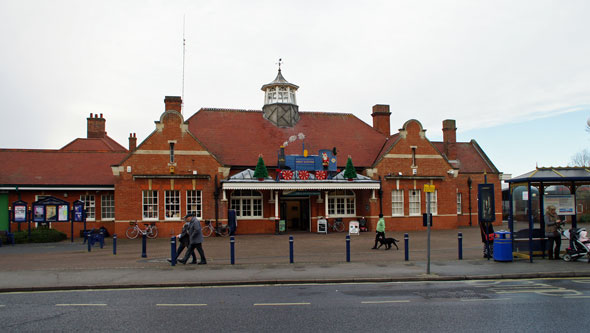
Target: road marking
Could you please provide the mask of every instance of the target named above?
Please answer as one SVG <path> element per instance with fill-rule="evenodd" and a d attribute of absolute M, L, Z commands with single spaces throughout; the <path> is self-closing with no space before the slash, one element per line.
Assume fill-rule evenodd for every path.
<path fill-rule="evenodd" d="M 294 306 L 305 305 L 309 305 L 312 303 L 302 302 L 300 303 L 256 303 L 252 305 L 257 306 Z"/>
<path fill-rule="evenodd" d="M 207 304 L 156 304 L 156 306 L 169 307 L 183 307 L 200 306 L 207 306 Z"/>
<path fill-rule="evenodd" d="M 580 298 L 590 298 L 590 296 L 564 296 L 563 298 L 573 299 Z"/>
<path fill-rule="evenodd" d="M 496 298 L 494 299 L 462 299 L 460 300 L 464 302 L 477 301 L 498 301 L 505 300 L 509 300 L 512 298 Z"/>
<path fill-rule="evenodd" d="M 394 303 L 406 303 L 411 301 L 409 300 L 392 300 L 388 301 L 362 301 L 361 304 L 377 304 Z"/>
<path fill-rule="evenodd" d="M 64 306 L 62 307 L 69 306 L 107 306 L 107 304 L 100 304 L 94 303 L 96 304 L 57 304 L 54 306 Z"/>
<path fill-rule="evenodd" d="M 0 305 L 0 308 L 5 307 L 5 305 Z"/>

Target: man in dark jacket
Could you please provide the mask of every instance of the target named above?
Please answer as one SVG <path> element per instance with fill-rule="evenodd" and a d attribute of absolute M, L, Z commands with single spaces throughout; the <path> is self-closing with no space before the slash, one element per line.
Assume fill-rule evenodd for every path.
<path fill-rule="evenodd" d="M 184 258 L 178 261 L 185 265 L 191 253 L 194 257 L 194 253 L 195 247 L 199 253 L 201 260 L 198 265 L 207 264 L 204 252 L 202 248 L 203 237 L 200 222 L 195 216 L 191 215 L 185 216 L 185 220 L 190 221 L 189 225 L 187 229 L 189 237 L 189 246 Z"/>
<path fill-rule="evenodd" d="M 181 233 L 177 236 L 179 244 L 176 254 L 175 260 L 177 260 L 180 255 L 185 248 L 188 248 L 190 243 L 189 240 L 188 228 L 190 224 L 190 220 L 189 218 L 185 218 L 185 224 L 183 225 Z M 195 253 L 193 253 L 195 252 L 191 253 L 193 259 L 191 263 L 195 264 L 197 261 Z M 172 262 L 172 259 L 168 259 L 167 258 L 168 262 Z"/>

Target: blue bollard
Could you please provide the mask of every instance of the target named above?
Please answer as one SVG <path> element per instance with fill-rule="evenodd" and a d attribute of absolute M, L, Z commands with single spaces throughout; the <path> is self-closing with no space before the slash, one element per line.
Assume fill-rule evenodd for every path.
<path fill-rule="evenodd" d="M 463 255 L 462 254 L 462 239 L 463 237 L 461 232 L 459 232 L 458 235 L 458 259 L 461 260 L 462 260 Z"/>
<path fill-rule="evenodd" d="M 350 235 L 347 235 L 346 238 L 346 261 L 349 262 L 350 262 Z"/>
<path fill-rule="evenodd" d="M 177 237 L 173 236 L 171 238 L 171 266 L 175 266 L 176 264 L 176 238 Z"/>
<path fill-rule="evenodd" d="M 230 262 L 233 266 L 235 263 L 235 240 L 234 236 L 230 236 Z"/>
<path fill-rule="evenodd" d="M 142 252 L 141 256 L 142 258 L 146 258 L 147 256 L 146 250 L 147 244 L 146 245 L 147 238 L 147 234 L 144 232 L 142 235 Z"/>
<path fill-rule="evenodd" d="M 406 232 L 404 235 L 405 251 L 405 261 L 409 261 L 409 236 Z"/>
<path fill-rule="evenodd" d="M 293 244 L 293 236 L 289 236 L 290 255 L 290 263 L 292 264 L 294 261 Z"/>
<path fill-rule="evenodd" d="M 117 238 L 117 234 L 113 234 L 113 255 L 116 255 L 116 248 Z"/>
<path fill-rule="evenodd" d="M 103 249 L 104 245 L 104 233 L 102 232 L 99 233 L 100 237 L 100 248 Z"/>

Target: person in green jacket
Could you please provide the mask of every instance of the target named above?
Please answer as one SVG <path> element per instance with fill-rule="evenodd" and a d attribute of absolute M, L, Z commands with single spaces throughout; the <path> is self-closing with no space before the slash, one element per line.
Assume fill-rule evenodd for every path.
<path fill-rule="evenodd" d="M 377 249 L 377 246 L 379 242 L 379 239 L 385 240 L 385 221 L 383 215 L 384 214 L 379 214 L 379 218 L 376 229 L 376 235 L 374 247 L 371 249 Z"/>

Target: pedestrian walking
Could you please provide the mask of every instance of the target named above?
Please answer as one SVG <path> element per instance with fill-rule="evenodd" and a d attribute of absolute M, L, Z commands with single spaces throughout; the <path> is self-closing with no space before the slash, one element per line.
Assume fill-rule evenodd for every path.
<path fill-rule="evenodd" d="M 202 230 L 200 222 L 194 215 L 187 215 L 184 219 L 190 221 L 187 229 L 189 237 L 189 246 L 185 255 L 183 259 L 177 261 L 185 265 L 190 255 L 195 255 L 194 251 L 196 248 L 199 253 L 201 261 L 197 263 L 200 265 L 207 264 L 204 252 L 202 248 L 202 244 L 203 240 Z M 197 264 L 196 259 L 193 263 L 191 264 Z"/>
<path fill-rule="evenodd" d="M 181 254 L 184 249 L 189 247 L 190 243 L 190 237 L 188 232 L 188 228 L 190 224 L 190 220 L 185 217 L 186 218 L 184 219 L 189 221 L 185 221 L 184 225 L 183 225 L 181 233 L 177 236 L 179 244 L 176 254 L 175 260 L 179 259 L 178 258 Z M 192 263 L 196 263 L 197 261 L 195 253 L 191 253 L 192 257 L 193 258 Z M 172 262 L 172 259 L 168 259 L 167 258 L 168 262 Z"/>
<path fill-rule="evenodd" d="M 377 223 L 376 232 L 375 243 L 373 248 L 371 249 L 376 249 L 380 239 L 383 241 L 385 240 L 385 221 L 383 215 L 384 214 L 379 214 L 379 219 Z"/>

